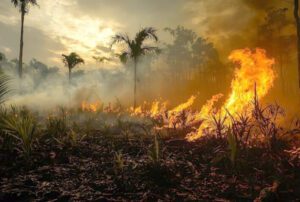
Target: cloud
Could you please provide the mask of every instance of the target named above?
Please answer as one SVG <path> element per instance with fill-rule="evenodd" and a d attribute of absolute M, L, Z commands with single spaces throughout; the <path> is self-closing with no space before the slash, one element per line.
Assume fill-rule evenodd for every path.
<path fill-rule="evenodd" d="M 64 50 L 64 45 L 50 38 L 46 35 L 41 30 L 31 27 L 27 27 L 25 32 L 24 55 L 24 59 L 26 63 L 33 58 L 36 58 L 50 64 L 52 63 L 51 58 L 57 56 L 55 52 L 59 50 Z M 4 52 L 8 58 L 16 58 L 18 54 L 19 48 L 19 26 L 5 24 L 0 21 L 0 42 L 1 46 L 0 48 L 0 52 Z"/>
<path fill-rule="evenodd" d="M 140 29 L 147 26 L 153 26 L 161 30 L 166 27 L 175 27 L 178 25 L 183 25 L 191 29 L 195 30 L 198 34 L 208 38 L 214 42 L 221 52 L 227 54 L 225 49 L 233 49 L 240 45 L 247 45 L 249 39 L 256 34 L 255 28 L 264 18 L 264 14 L 267 9 L 273 7 L 292 6 L 284 1 L 278 0 L 271 1 L 263 0 L 152 0 L 116 0 L 112 1 L 104 0 L 53 0 L 49 1 L 39 1 L 39 7 L 34 8 L 30 8 L 30 13 L 26 15 L 25 24 L 25 36 L 34 39 L 36 36 L 43 44 L 34 43 L 33 48 L 28 49 L 27 57 L 35 57 L 40 56 L 40 59 L 51 64 L 60 65 L 60 59 L 55 59 L 56 55 L 58 58 L 62 52 L 66 52 L 77 51 L 87 62 L 87 66 L 95 66 L 95 62 L 92 58 L 93 54 L 109 52 L 108 48 L 113 34 L 117 32 L 126 32 L 132 36 Z M 14 51 L 9 54 L 13 57 L 17 56 L 19 38 L 18 34 L 19 30 L 20 16 L 18 9 L 14 8 L 10 1 L 4 1 L 2 0 L 0 4 L 0 22 L 1 38 L 5 37 L 4 46 Z M 161 31 L 158 33 L 163 40 L 167 40 L 170 36 Z M 50 51 L 49 55 L 43 54 Z M 29 51 L 34 48 L 34 52 Z"/>

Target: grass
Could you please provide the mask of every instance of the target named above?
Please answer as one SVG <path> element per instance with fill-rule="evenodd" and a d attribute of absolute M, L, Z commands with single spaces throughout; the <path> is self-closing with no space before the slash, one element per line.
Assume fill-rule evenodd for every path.
<path fill-rule="evenodd" d="M 38 134 L 36 130 L 37 126 L 37 125 L 36 121 L 34 117 L 30 112 L 25 109 L 21 109 L 13 108 L 12 109 L 11 113 L 6 113 L 2 114 L 1 123 L 1 127 L 2 131 L 10 136 L 14 139 L 16 140 L 16 142 L 15 149 L 24 154 L 24 155 L 27 159 L 30 155 L 34 146 L 34 144 L 38 137 Z M 11 146 L 15 146 L 13 145 L 11 144 Z"/>

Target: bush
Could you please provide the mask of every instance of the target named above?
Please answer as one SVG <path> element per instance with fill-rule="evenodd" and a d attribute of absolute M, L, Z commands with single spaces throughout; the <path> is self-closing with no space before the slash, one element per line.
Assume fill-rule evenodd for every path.
<path fill-rule="evenodd" d="M 16 108 L 12 107 L 12 112 L 10 113 L 5 114 L 7 115 L 1 117 L 0 125 L 2 132 L 12 137 L 16 140 L 17 144 L 15 148 L 16 149 L 21 152 L 27 157 L 29 157 L 32 151 L 34 142 L 37 138 L 37 135 L 36 130 L 37 124 L 35 119 L 32 114 L 30 114 L 28 110 L 24 109 L 19 110 Z"/>

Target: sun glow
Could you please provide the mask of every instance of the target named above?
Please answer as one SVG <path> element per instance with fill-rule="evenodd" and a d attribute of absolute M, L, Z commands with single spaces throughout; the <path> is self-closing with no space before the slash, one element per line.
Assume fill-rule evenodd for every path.
<path fill-rule="evenodd" d="M 91 55 L 103 54 L 103 51 L 97 47 L 109 47 L 111 36 L 113 36 L 115 32 L 115 27 L 118 26 L 117 23 L 111 21 L 107 22 L 99 18 L 93 18 L 90 16 L 73 13 L 76 6 L 77 2 L 73 0 L 66 0 L 64 1 L 57 0 L 43 1 L 39 2 L 39 6 L 44 9 L 32 9 L 31 14 L 27 16 L 27 24 L 34 27 L 37 27 L 52 39 L 62 44 L 64 49 L 65 50 L 51 51 L 57 56 L 62 54 L 62 52 L 76 52 L 85 58 L 86 63 L 95 62 L 91 57 Z"/>

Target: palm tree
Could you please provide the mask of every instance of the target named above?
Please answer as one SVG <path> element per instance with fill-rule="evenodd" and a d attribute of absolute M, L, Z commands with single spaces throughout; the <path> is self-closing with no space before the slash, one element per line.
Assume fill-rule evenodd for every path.
<path fill-rule="evenodd" d="M 66 67 L 68 67 L 69 71 L 69 84 L 71 81 L 71 72 L 73 68 L 80 64 L 84 64 L 84 61 L 77 53 L 73 52 L 68 55 L 64 55 L 63 53 L 62 57 L 63 55 L 63 61 Z"/>
<path fill-rule="evenodd" d="M 29 12 L 29 6 L 32 5 L 34 6 L 37 5 L 37 0 L 11 0 L 15 7 L 19 7 L 19 10 L 21 14 L 21 31 L 20 44 L 19 61 L 19 68 L 18 73 L 19 71 L 19 77 L 22 78 L 22 74 L 23 56 L 23 48 L 24 44 L 23 40 L 24 30 L 24 22 L 25 14 Z"/>
<path fill-rule="evenodd" d="M 120 60 L 123 64 L 127 62 L 129 58 L 133 60 L 134 64 L 134 108 L 136 108 L 137 100 L 136 102 L 136 97 L 137 69 L 137 65 L 140 57 L 150 52 L 159 53 L 160 49 L 157 47 L 144 45 L 144 43 L 147 39 L 151 39 L 157 42 L 158 38 L 156 34 L 156 29 L 155 29 L 151 27 L 147 27 L 149 28 L 145 28 L 138 32 L 133 40 L 131 40 L 127 34 L 118 34 L 113 37 L 113 40 L 111 46 L 112 46 L 117 43 L 122 43 L 126 45 L 127 49 L 120 54 L 118 55 Z"/>

